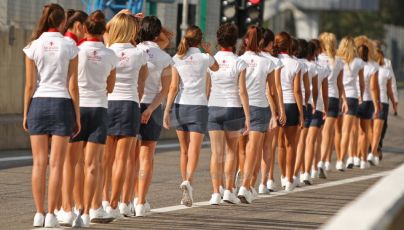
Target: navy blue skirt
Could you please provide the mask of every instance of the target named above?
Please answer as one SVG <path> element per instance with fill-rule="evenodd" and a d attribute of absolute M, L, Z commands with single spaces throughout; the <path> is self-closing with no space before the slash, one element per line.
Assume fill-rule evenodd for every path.
<path fill-rule="evenodd" d="M 378 119 L 383 119 L 381 120 L 387 121 L 389 109 L 389 104 L 387 103 L 382 103 L 382 107 L 381 110 L 378 115 Z"/>
<path fill-rule="evenodd" d="M 146 141 L 158 141 L 162 130 L 163 118 L 163 112 L 162 110 L 161 105 L 155 109 L 151 115 L 149 120 L 147 124 L 141 124 L 139 133 L 140 133 L 141 140 Z M 142 113 L 147 109 L 150 104 L 145 104 L 141 103 L 141 113 Z"/>
<path fill-rule="evenodd" d="M 372 119 L 374 111 L 373 101 L 365 101 L 361 104 L 359 105 L 358 112 L 358 117 L 361 119 Z"/>
<path fill-rule="evenodd" d="M 328 100 L 328 109 L 327 116 L 330 117 L 337 118 L 339 114 L 340 110 L 340 102 L 339 98 L 330 97 Z"/>
<path fill-rule="evenodd" d="M 313 108 L 311 104 L 306 105 L 308 106 L 303 106 L 304 116 L 304 128 L 309 128 L 313 117 Z"/>
<path fill-rule="evenodd" d="M 310 124 L 310 127 L 316 127 L 320 128 L 323 124 L 324 123 L 323 116 L 323 112 L 322 112 L 318 110 L 316 110 L 312 117 Z"/>
<path fill-rule="evenodd" d="M 127 101 L 113 100 L 108 102 L 108 128 L 107 135 L 112 136 L 130 136 L 135 137 L 139 134 L 140 122 L 140 111 L 139 104 L 133 101 Z"/>
<path fill-rule="evenodd" d="M 33 98 L 29 106 L 27 117 L 28 130 L 30 135 L 49 135 L 66 136 L 70 136 L 73 134 L 75 125 L 75 116 L 74 107 L 71 99 L 65 98 L 51 98 L 40 97 L 36 98 Z"/>
<path fill-rule="evenodd" d="M 347 115 L 357 116 L 359 105 L 359 100 L 356 98 L 347 98 L 348 110 Z"/>
<path fill-rule="evenodd" d="M 172 111 L 171 120 L 176 129 L 180 131 L 195 132 L 204 134 L 207 130 L 208 116 L 208 107 L 203 105 L 192 105 L 174 104 Z"/>
<path fill-rule="evenodd" d="M 285 103 L 284 106 L 285 106 L 286 122 L 285 126 L 295 126 L 299 125 L 299 111 L 298 107 L 296 103 Z"/>
<path fill-rule="evenodd" d="M 91 142 L 99 144 L 105 144 L 107 135 L 107 109 L 102 107 L 80 107 L 80 111 L 81 129 L 80 133 L 75 137 L 71 139 L 71 142 L 78 142 L 82 141 L 87 142 Z"/>
<path fill-rule="evenodd" d="M 244 112 L 242 107 L 224 107 L 210 106 L 208 109 L 209 114 L 208 121 L 208 130 L 211 131 L 215 130 L 232 131 L 236 131 L 241 130 L 244 126 L 245 121 Z"/>

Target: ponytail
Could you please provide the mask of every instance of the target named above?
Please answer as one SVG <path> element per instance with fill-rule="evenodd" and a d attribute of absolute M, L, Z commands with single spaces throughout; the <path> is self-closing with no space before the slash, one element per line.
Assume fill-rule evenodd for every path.
<path fill-rule="evenodd" d="M 192 26 L 191 26 L 186 30 L 185 35 L 181 40 L 180 45 L 179 43 L 178 49 L 176 54 L 181 58 L 185 56 L 190 47 L 196 47 L 201 44 L 202 40 L 202 32 L 199 27 L 198 27 L 194 25 Z"/>
<path fill-rule="evenodd" d="M 85 27 L 86 27 L 89 34 L 94 35 L 103 35 L 106 30 L 106 21 L 105 16 L 103 12 L 99 10 L 97 10 L 90 14 L 90 15 L 85 22 Z"/>
<path fill-rule="evenodd" d="M 280 32 L 275 36 L 275 40 L 273 48 L 273 52 L 272 55 L 276 57 L 282 52 L 290 53 L 290 49 L 292 41 L 292 39 L 290 35 L 286 32 Z"/>
<path fill-rule="evenodd" d="M 247 31 L 245 37 L 244 35 L 243 44 L 239 52 L 239 55 L 241 55 L 246 51 L 251 51 L 255 53 L 259 53 L 260 51 L 259 43 L 260 43 L 262 35 L 261 31 L 258 27 L 254 26 L 250 26 Z"/>
<path fill-rule="evenodd" d="M 52 3 L 44 6 L 43 9 L 42 14 L 40 18 L 37 26 L 33 33 L 31 38 L 30 40 L 31 42 L 39 38 L 42 34 L 43 33 L 47 31 L 51 28 L 58 28 L 64 20 L 65 18 L 65 14 L 64 10 L 61 6 L 57 4 Z"/>
<path fill-rule="evenodd" d="M 76 22 L 80 22 L 80 24 L 84 24 L 86 20 L 88 17 L 87 13 L 84 12 L 80 10 L 69 9 L 66 13 L 66 24 L 63 32 L 65 33 L 67 30 L 72 29 L 75 23 Z"/>

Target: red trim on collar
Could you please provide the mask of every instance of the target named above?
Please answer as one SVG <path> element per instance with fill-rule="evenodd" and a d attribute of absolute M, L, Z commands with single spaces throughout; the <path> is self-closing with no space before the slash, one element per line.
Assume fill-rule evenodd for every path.
<path fill-rule="evenodd" d="M 56 28 L 49 28 L 47 32 L 61 32 Z"/>
<path fill-rule="evenodd" d="M 233 52 L 233 49 L 231 48 L 225 48 L 223 47 L 219 50 L 222 51 L 229 52 Z"/>
<path fill-rule="evenodd" d="M 63 35 L 66 37 L 68 37 L 74 40 L 76 43 L 77 45 L 79 42 L 79 41 L 76 35 L 75 34 L 68 31 Z"/>
<path fill-rule="evenodd" d="M 288 54 L 289 56 L 289 53 L 287 52 L 281 52 L 278 54 Z"/>

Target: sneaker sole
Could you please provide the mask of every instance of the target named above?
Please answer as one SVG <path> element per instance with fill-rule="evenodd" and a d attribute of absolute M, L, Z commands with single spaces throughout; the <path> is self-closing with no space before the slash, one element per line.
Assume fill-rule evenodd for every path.
<path fill-rule="evenodd" d="M 349 164 L 349 166 L 348 164 L 346 168 L 351 169 L 353 169 L 354 165 L 355 164 Z"/>
<path fill-rule="evenodd" d="M 73 224 L 72 223 L 60 222 L 59 221 L 59 225 L 63 227 L 72 227 Z"/>
<path fill-rule="evenodd" d="M 241 203 L 248 204 L 250 204 L 247 200 L 245 196 L 240 195 L 240 196 L 237 197 L 240 199 Z"/>
<path fill-rule="evenodd" d="M 238 202 L 233 202 L 229 200 L 222 200 L 226 203 L 231 204 L 238 204 Z"/>
<path fill-rule="evenodd" d="M 327 177 L 324 170 L 325 169 L 319 168 L 319 178 L 322 179 L 327 179 Z"/>
<path fill-rule="evenodd" d="M 90 223 L 95 223 L 104 224 L 112 222 L 114 219 L 115 218 L 94 218 L 90 220 Z"/>
<path fill-rule="evenodd" d="M 304 180 L 305 185 L 312 185 L 312 183 L 310 181 L 306 180 Z"/>
<path fill-rule="evenodd" d="M 372 166 L 376 166 L 373 161 L 369 160 L 368 159 L 368 163 Z"/>
<path fill-rule="evenodd" d="M 189 195 L 189 192 L 187 188 L 185 187 L 187 186 L 181 186 L 180 188 L 182 191 L 182 201 L 183 205 L 187 206 L 188 207 L 192 207 L 192 201 Z"/>

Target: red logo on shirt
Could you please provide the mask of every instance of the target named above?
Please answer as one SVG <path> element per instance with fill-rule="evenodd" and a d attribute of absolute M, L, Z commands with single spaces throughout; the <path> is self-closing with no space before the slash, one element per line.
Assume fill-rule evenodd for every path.
<path fill-rule="evenodd" d="M 254 59 L 251 59 L 250 63 L 247 65 L 252 68 L 253 68 L 257 67 L 257 63 L 254 62 Z"/>
<path fill-rule="evenodd" d="M 58 46 L 54 46 L 55 43 L 52 41 L 51 41 L 47 44 L 49 45 L 45 45 L 43 46 L 44 52 L 57 52 L 59 51 L 59 47 Z"/>
<path fill-rule="evenodd" d="M 121 52 L 120 61 L 119 65 L 122 67 L 124 66 L 128 66 L 129 61 L 129 57 L 126 56 L 125 52 Z"/>
<path fill-rule="evenodd" d="M 88 53 L 87 58 L 87 60 L 95 62 L 100 62 L 102 60 L 101 56 L 97 55 L 98 52 L 95 50 L 94 50 L 90 53 Z"/>
<path fill-rule="evenodd" d="M 230 67 L 230 63 L 226 63 L 228 62 L 226 60 L 222 60 L 222 63 L 220 64 L 220 68 L 229 68 Z"/>

